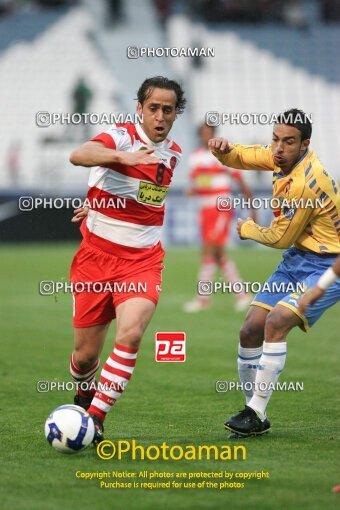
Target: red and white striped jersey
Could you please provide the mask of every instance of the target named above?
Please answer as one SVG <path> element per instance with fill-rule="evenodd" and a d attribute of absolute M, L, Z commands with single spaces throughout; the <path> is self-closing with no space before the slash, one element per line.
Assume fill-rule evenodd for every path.
<path fill-rule="evenodd" d="M 241 173 L 237 170 L 224 166 L 215 158 L 209 150 L 202 147 L 195 150 L 191 155 L 189 159 L 190 177 L 194 191 L 201 197 L 201 207 L 215 207 L 217 197 L 223 195 L 229 195 L 231 192 L 231 183 L 233 179 L 237 180 L 241 180 Z"/>
<path fill-rule="evenodd" d="M 150 254 L 150 249 L 160 247 L 161 228 L 163 224 L 165 208 L 164 202 L 172 178 L 173 172 L 181 157 L 181 149 L 177 144 L 168 138 L 162 142 L 154 143 L 148 138 L 140 125 L 131 123 L 115 124 L 108 130 L 93 138 L 92 141 L 101 141 L 106 147 L 120 151 L 134 152 L 151 148 L 155 150 L 152 155 L 161 160 L 161 164 L 130 166 L 114 163 L 105 167 L 96 167 L 91 170 L 89 180 L 88 200 L 92 204 L 87 217 L 81 228 L 84 239 L 91 244 L 96 246 L 100 249 L 126 259 L 137 259 Z"/>

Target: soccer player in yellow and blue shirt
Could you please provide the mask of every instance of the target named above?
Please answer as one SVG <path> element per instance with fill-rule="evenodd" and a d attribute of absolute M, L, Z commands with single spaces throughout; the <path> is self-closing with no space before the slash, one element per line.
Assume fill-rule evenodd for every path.
<path fill-rule="evenodd" d="M 270 423 L 266 415 L 266 408 L 278 378 L 284 367 L 286 355 L 286 336 L 296 325 L 306 332 L 323 313 L 340 299 L 340 277 L 330 286 L 321 298 L 303 312 L 299 306 L 299 301 L 304 292 L 288 292 L 289 284 L 302 284 L 305 291 L 315 286 L 321 275 L 333 264 L 340 249 L 340 197 L 337 184 L 324 168 L 313 151 L 309 148 L 312 129 L 310 120 L 301 110 L 291 109 L 278 116 L 278 121 L 274 126 L 271 146 L 253 146 L 233 145 L 223 138 L 215 138 L 209 141 L 209 148 L 221 163 L 237 169 L 261 170 L 273 172 L 273 197 L 279 205 L 274 212 L 274 219 L 269 227 L 260 226 L 251 219 L 238 220 L 238 233 L 241 239 L 250 239 L 269 247 L 286 250 L 283 254 L 283 259 L 267 281 L 269 289 L 273 288 L 274 292 L 260 291 L 253 300 L 241 330 L 238 352 L 238 370 L 246 400 L 245 409 L 228 419 L 224 427 L 233 432 L 237 438 L 263 434 L 270 429 Z M 275 292 L 282 282 L 287 288 L 287 292 Z"/>

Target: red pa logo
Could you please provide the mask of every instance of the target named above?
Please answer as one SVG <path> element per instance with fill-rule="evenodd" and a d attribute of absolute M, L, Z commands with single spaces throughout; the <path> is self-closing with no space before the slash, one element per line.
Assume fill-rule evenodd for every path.
<path fill-rule="evenodd" d="M 157 332 L 155 338 L 155 358 L 157 362 L 184 362 L 186 359 L 186 334 L 183 332 Z"/>

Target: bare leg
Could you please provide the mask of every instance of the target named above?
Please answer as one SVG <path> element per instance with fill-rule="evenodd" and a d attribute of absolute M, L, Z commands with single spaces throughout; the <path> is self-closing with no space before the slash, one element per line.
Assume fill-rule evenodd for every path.
<path fill-rule="evenodd" d="M 110 323 L 108 323 L 86 328 L 74 328 L 74 348 L 73 357 L 74 361 L 80 370 L 85 370 L 91 366 L 98 358 L 102 350 Z"/>
<path fill-rule="evenodd" d="M 116 342 L 123 345 L 134 348 L 138 348 L 145 330 L 151 320 L 157 306 L 150 300 L 143 298 L 133 298 L 124 302 L 117 307 L 116 312 L 117 321 Z"/>
<path fill-rule="evenodd" d="M 232 284 L 242 282 L 242 278 L 234 261 L 229 259 L 224 246 L 215 246 L 215 256 L 218 267 L 219 266 L 225 282 L 229 282 Z M 236 301 L 235 307 L 235 311 L 245 311 L 249 306 L 251 301 L 251 297 L 243 288 L 241 292 L 234 293 L 234 297 Z"/>
<path fill-rule="evenodd" d="M 203 243 L 201 251 L 201 261 L 198 278 L 199 282 L 210 282 L 214 281 L 215 277 L 216 269 L 215 250 L 215 246 L 208 243 Z M 198 312 L 205 309 L 209 307 L 211 303 L 211 293 L 205 288 L 210 286 L 205 284 L 198 288 L 199 295 L 192 300 L 184 304 L 183 311 L 190 313 Z"/>
<path fill-rule="evenodd" d="M 261 307 L 255 305 L 250 307 L 240 331 L 240 343 L 243 348 L 254 348 L 262 346 L 264 339 L 264 333 L 266 320 L 269 313 L 269 311 Z"/>

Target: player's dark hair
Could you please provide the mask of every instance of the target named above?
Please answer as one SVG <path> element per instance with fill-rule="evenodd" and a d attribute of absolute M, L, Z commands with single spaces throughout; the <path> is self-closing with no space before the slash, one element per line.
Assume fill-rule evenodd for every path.
<path fill-rule="evenodd" d="M 207 127 L 211 129 L 212 129 L 212 130 L 214 134 L 216 130 L 216 126 L 207 124 L 208 123 L 204 122 L 199 125 L 198 124 L 197 130 L 197 134 L 200 135 L 202 128 Z"/>
<path fill-rule="evenodd" d="M 277 118 L 277 124 L 282 124 L 294 127 L 300 131 L 301 135 L 301 141 L 303 141 L 311 138 L 312 132 L 312 125 L 308 115 L 301 110 L 296 108 L 293 108 L 279 114 Z"/>
<path fill-rule="evenodd" d="M 186 100 L 184 96 L 184 92 L 182 88 L 178 82 L 174 81 L 162 76 L 154 76 L 154 77 L 146 79 L 142 84 L 137 92 L 137 99 L 139 103 L 143 105 L 144 101 L 148 99 L 154 88 L 159 88 L 169 90 L 173 90 L 175 93 L 177 98 L 176 103 L 176 113 L 179 114 L 183 113 L 186 104 Z"/>

